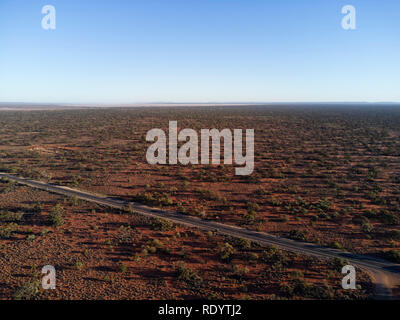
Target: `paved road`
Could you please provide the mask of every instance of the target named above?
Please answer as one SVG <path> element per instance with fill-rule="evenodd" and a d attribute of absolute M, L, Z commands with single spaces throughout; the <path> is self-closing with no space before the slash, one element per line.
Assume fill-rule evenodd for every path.
<path fill-rule="evenodd" d="M 106 206 L 122 209 L 131 206 L 134 211 L 147 217 L 160 218 L 166 219 L 178 224 L 212 231 L 220 234 L 248 239 L 265 246 L 269 246 L 274 245 L 286 250 L 310 256 L 322 258 L 333 258 L 335 257 L 347 259 L 352 265 L 357 266 L 367 271 L 371 276 L 375 284 L 376 299 L 399 299 L 392 294 L 392 289 L 396 288 L 400 288 L 400 265 L 373 257 L 353 254 L 330 248 L 324 247 L 309 243 L 301 242 L 279 237 L 266 233 L 249 230 L 239 227 L 193 217 L 162 209 L 152 208 L 138 203 L 128 202 L 105 196 L 62 186 L 55 185 L 27 179 L 4 173 L 0 173 L 0 177 L 28 186 L 67 196 L 74 196 L 80 199 Z"/>

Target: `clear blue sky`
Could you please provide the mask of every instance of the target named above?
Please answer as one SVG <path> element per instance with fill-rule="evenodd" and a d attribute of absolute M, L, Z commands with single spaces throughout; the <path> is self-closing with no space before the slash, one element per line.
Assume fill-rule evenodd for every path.
<path fill-rule="evenodd" d="M 0 102 L 132 103 L 137 102 L 215 102 L 344 101 L 400 101 L 400 0 L 188 0 L 44 0 L 0 0 Z M 357 29 L 349 31 L 341 29 L 341 8 L 349 3 L 357 8 Z M 53 32 L 41 29 L 42 7 L 46 4 L 54 5 L 57 11 L 57 28 Z"/>

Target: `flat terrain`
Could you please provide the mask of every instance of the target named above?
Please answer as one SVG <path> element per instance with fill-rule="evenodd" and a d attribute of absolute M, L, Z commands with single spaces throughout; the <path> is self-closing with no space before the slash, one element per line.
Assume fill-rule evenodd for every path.
<path fill-rule="evenodd" d="M 21 185 L 26 185 L 33 188 L 67 196 L 108 207 L 116 208 L 128 213 L 141 215 L 148 218 L 153 218 L 165 220 L 165 223 L 171 222 L 186 227 L 198 228 L 213 233 L 233 237 L 235 241 L 244 241 L 250 244 L 251 243 L 259 244 L 265 247 L 273 246 L 296 253 L 302 254 L 313 257 L 331 259 L 355 266 L 360 267 L 372 275 L 375 288 L 375 297 L 378 299 L 389 299 L 396 298 L 400 285 L 400 265 L 370 256 L 353 254 L 336 249 L 323 247 L 309 243 L 273 236 L 269 234 L 255 231 L 235 226 L 224 224 L 165 210 L 145 206 L 139 203 L 123 201 L 105 196 L 82 191 L 78 189 L 69 188 L 18 177 L 10 174 L 0 173 L 0 177 L 12 183 L 16 182 Z"/>
<path fill-rule="evenodd" d="M 362 299 L 371 298 L 373 288 L 369 277 L 358 269 L 358 290 L 345 291 L 341 287 L 341 275 L 338 271 L 345 262 L 339 259 L 322 260 L 291 253 L 272 247 L 261 247 L 249 241 L 220 236 L 214 233 L 174 225 L 162 220 L 150 219 L 130 213 L 111 209 L 81 201 L 73 197 L 67 198 L 27 187 L 5 184 L 1 186 L 0 202 L 2 206 L 0 237 L 1 254 L 0 295 L 2 299 L 229 299 Z M 57 289 L 48 291 L 39 290 L 39 280 L 41 267 L 49 264 L 55 266 L 57 273 Z"/>
<path fill-rule="evenodd" d="M 400 178 L 400 109 L 393 106 L 364 106 L 261 107 L 173 108 L 140 108 L 30 111 L 2 111 L 0 115 L 0 170 L 39 180 L 104 194 L 129 201 L 135 201 L 210 220 L 322 245 L 359 254 L 368 254 L 399 263 L 400 232 L 399 228 Z M 225 128 L 255 129 L 255 172 L 249 177 L 234 176 L 234 167 L 226 165 L 215 166 L 186 166 L 179 165 L 149 166 L 144 156 L 150 143 L 145 142 L 146 132 L 153 128 L 161 128 L 167 131 L 169 120 L 176 120 L 180 129 Z"/>

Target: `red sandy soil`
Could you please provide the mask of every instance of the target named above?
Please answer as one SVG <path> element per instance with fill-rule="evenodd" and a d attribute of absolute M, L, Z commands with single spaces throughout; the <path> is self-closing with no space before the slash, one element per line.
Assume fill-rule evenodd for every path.
<path fill-rule="evenodd" d="M 41 268 L 45 265 L 54 265 L 57 272 L 57 289 L 44 291 L 30 298 L 39 299 L 182 299 L 205 298 L 236 299 L 268 299 L 289 298 L 293 299 L 330 298 L 342 299 L 347 298 L 365 299 L 371 295 L 372 288 L 368 275 L 358 271 L 359 290 L 349 292 L 341 289 L 341 274 L 331 266 L 331 262 L 316 260 L 283 252 L 288 262 L 287 266 L 281 268 L 265 262 L 261 259 L 264 249 L 253 244 L 250 249 L 242 249 L 235 240 L 192 229 L 176 227 L 168 231 L 156 231 L 152 221 L 135 215 L 123 213 L 72 199 L 64 199 L 58 196 L 24 187 L 16 187 L 14 191 L 0 194 L 0 202 L 3 212 L 25 212 L 24 217 L 18 222 L 12 238 L 0 240 L 1 251 L 0 298 L 11 299 L 23 285 L 39 279 Z M 311 296 L 301 293 L 287 296 L 281 287 L 285 284 L 295 287 L 298 280 L 316 288 L 321 288 L 326 296 Z M 49 212 L 57 202 L 63 206 L 65 223 L 57 228 L 49 224 Z M 202 278 L 201 284 L 196 285 L 187 280 L 178 278 L 177 267 L 182 263 Z M 233 245 L 235 252 L 230 262 L 222 262 L 218 249 L 227 242 Z M 234 265 L 247 268 L 247 273 L 240 275 L 232 269 Z M 39 212 L 32 213 L 34 206 L 40 202 L 41 208 Z M 8 223 L 2 221 L 0 230 L 6 228 Z M 152 253 L 152 247 L 156 248 L 156 252 Z"/>

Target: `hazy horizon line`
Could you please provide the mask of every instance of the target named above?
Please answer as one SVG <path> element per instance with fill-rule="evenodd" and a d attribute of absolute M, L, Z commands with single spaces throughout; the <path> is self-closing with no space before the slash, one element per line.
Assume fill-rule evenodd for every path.
<path fill-rule="evenodd" d="M 119 103 L 91 102 L 86 103 L 82 102 L 28 102 L 24 101 L 18 102 L 0 102 L 0 106 L 16 106 L 20 105 L 25 106 L 144 106 L 142 105 L 149 106 L 176 105 L 248 105 L 276 105 L 299 104 L 400 104 L 400 101 L 378 101 L 374 102 L 368 101 L 284 101 L 274 102 L 276 101 L 268 102 L 255 102 L 250 101 L 234 102 L 226 101 L 228 102 L 217 102 L 213 101 L 207 102 L 162 102 L 123 102 Z"/>

